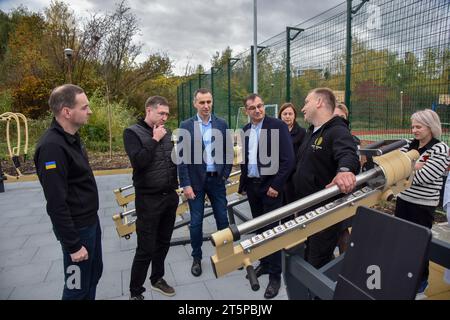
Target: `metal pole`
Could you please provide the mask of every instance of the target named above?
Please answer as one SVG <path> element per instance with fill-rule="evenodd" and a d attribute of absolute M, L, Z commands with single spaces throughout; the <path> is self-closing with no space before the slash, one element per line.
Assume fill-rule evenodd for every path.
<path fill-rule="evenodd" d="M 286 26 L 286 51 L 287 49 L 286 56 L 286 102 L 290 102 L 291 100 L 291 95 L 290 91 L 291 87 L 291 77 L 290 62 L 291 58 L 290 53 L 290 40 L 291 42 L 290 33 L 290 28 Z"/>
<path fill-rule="evenodd" d="M 401 124 L 402 129 L 403 127 L 403 91 L 400 91 L 400 110 Z"/>
<path fill-rule="evenodd" d="M 190 79 L 189 82 L 189 99 L 190 103 L 189 104 L 190 107 L 189 112 L 191 118 L 193 115 L 193 105 L 192 88 L 192 79 Z"/>
<path fill-rule="evenodd" d="M 253 0 L 254 8 L 254 29 L 253 27 L 254 35 L 254 43 L 253 48 L 254 46 L 253 63 L 253 93 L 258 93 L 258 75 L 257 54 L 257 0 Z"/>
<path fill-rule="evenodd" d="M 254 58 L 255 52 L 253 44 L 251 47 L 251 86 L 250 91 L 253 93 L 255 93 L 254 80 L 255 80 L 254 77 Z"/>
<path fill-rule="evenodd" d="M 236 227 L 240 235 L 246 234 L 252 232 L 270 224 L 278 221 L 295 213 L 306 209 L 340 194 L 341 192 L 338 187 L 336 185 L 318 192 L 289 204 L 246 222 L 242 223 Z M 360 174 L 356 176 L 356 186 L 359 186 L 376 177 L 383 174 L 382 168 L 378 167 Z"/>
<path fill-rule="evenodd" d="M 229 58 L 227 61 L 227 69 L 228 87 L 228 126 L 231 127 L 231 63 Z"/>
<path fill-rule="evenodd" d="M 352 26 L 351 19 L 352 21 L 352 0 L 347 0 L 347 13 L 346 36 L 346 67 L 345 90 L 345 103 L 349 110 L 350 118 L 352 113 L 351 110 L 350 100 L 351 96 L 351 65 L 352 43 L 352 36 L 351 32 Z"/>

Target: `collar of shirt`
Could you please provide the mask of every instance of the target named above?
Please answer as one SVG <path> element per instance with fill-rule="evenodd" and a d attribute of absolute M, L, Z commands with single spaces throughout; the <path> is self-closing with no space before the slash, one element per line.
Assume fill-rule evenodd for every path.
<path fill-rule="evenodd" d="M 53 120 L 51 124 L 51 128 L 55 129 L 58 132 L 64 136 L 68 143 L 73 144 L 77 143 L 80 144 L 81 144 L 80 137 L 78 133 L 78 132 L 73 135 L 66 132 L 62 127 L 56 120 L 54 117 Z"/>
<path fill-rule="evenodd" d="M 203 126 L 207 126 L 210 125 L 212 120 L 210 119 L 212 118 L 210 114 L 207 124 L 204 124 L 203 121 L 197 113 L 197 121 L 199 121 Z"/>

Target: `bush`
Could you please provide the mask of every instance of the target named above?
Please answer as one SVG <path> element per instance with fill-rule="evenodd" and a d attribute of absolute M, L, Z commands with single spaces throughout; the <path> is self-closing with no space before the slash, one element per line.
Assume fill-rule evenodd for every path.
<path fill-rule="evenodd" d="M 80 135 L 88 150 L 104 152 L 109 151 L 109 135 L 108 112 L 108 106 L 107 99 L 98 92 L 95 92 L 90 98 L 90 107 L 93 113 L 90 118 L 88 124 L 82 127 L 80 131 Z M 132 110 L 126 106 L 123 102 L 113 102 L 109 104 L 111 119 L 112 149 L 116 151 L 119 150 L 123 150 L 123 130 L 136 120 Z"/>

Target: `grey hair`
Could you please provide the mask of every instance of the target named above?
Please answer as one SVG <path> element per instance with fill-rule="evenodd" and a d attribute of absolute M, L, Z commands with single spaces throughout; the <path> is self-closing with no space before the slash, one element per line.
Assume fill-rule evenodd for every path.
<path fill-rule="evenodd" d="M 414 120 L 430 128 L 431 131 L 434 138 L 439 139 L 440 139 L 442 132 L 442 130 L 440 118 L 438 114 L 434 111 L 430 109 L 425 109 L 416 112 L 411 116 L 411 120 Z"/>

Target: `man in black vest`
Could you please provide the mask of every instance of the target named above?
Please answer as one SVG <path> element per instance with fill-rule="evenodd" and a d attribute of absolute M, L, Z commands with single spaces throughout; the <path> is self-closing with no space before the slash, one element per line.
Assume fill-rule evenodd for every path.
<path fill-rule="evenodd" d="M 123 135 L 125 148 L 133 169 L 133 181 L 136 197 L 135 204 L 137 216 L 136 224 L 137 242 L 137 247 L 131 271 L 130 290 L 130 300 L 143 300 L 144 284 L 150 264 L 152 262 L 152 269 L 150 279 L 152 289 L 168 296 L 174 296 L 176 291 L 163 280 L 164 272 L 164 261 L 169 249 L 179 199 L 176 190 L 178 186 L 176 165 L 171 161 L 171 152 L 173 147 L 170 130 L 165 128 L 164 124 L 169 116 L 168 100 L 160 96 L 154 96 L 147 99 L 145 106 L 145 118 L 125 130 Z"/>

